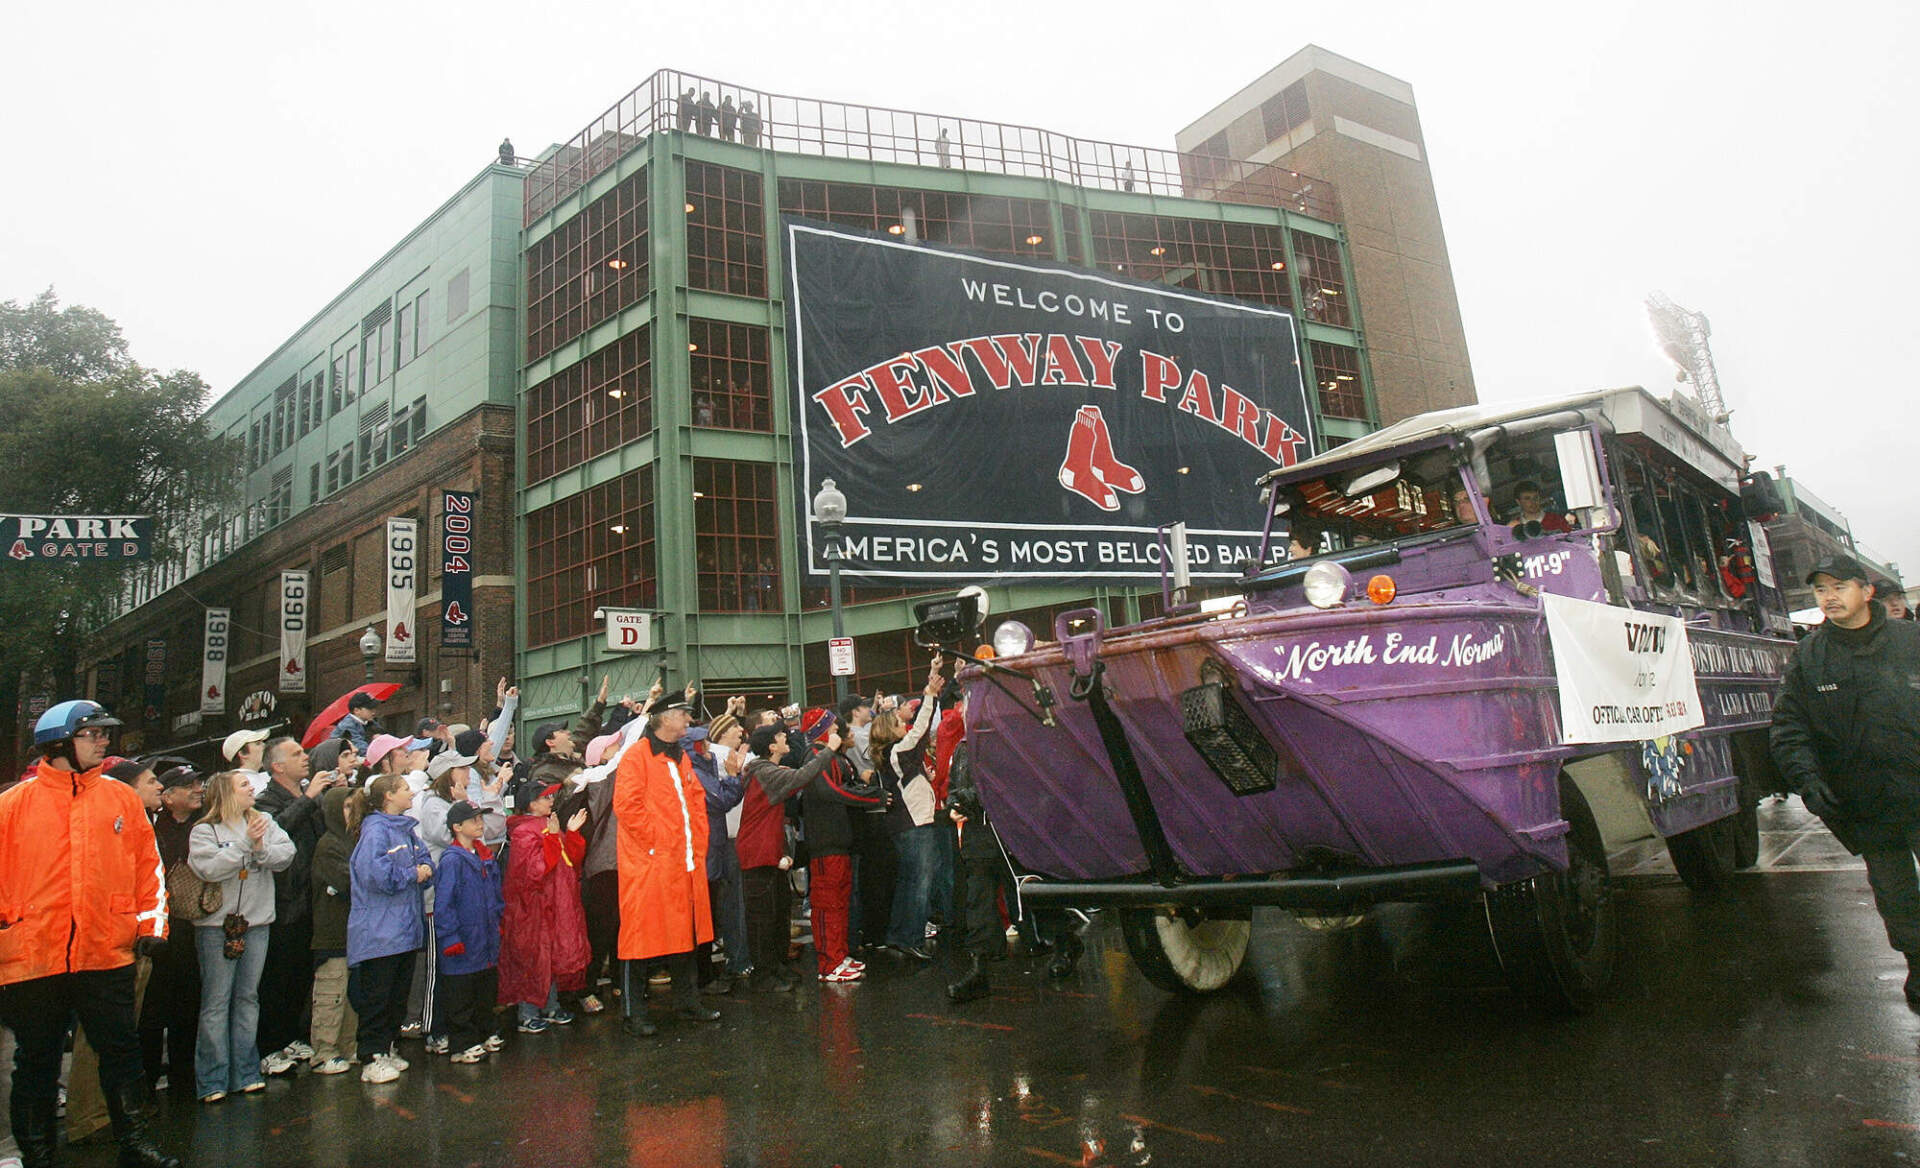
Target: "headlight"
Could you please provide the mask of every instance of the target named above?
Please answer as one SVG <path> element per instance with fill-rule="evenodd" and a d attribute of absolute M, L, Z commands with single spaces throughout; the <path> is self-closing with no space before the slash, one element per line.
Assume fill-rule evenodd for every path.
<path fill-rule="evenodd" d="M 1004 622 L 997 627 L 991 639 L 992 646 L 997 656 L 1002 657 L 1015 656 L 1028 652 L 1034 642 L 1034 635 L 1029 627 L 1018 621 L 1009 620 Z"/>
<path fill-rule="evenodd" d="M 1346 600 L 1352 585 L 1352 578 L 1349 572 L 1337 562 L 1323 561 L 1310 568 L 1304 578 L 1304 590 L 1306 598 L 1315 607 L 1326 609 L 1337 607 Z"/>

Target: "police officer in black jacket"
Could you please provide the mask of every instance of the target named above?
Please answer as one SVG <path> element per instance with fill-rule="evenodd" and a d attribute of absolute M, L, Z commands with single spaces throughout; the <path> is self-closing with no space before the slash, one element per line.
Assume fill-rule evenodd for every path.
<path fill-rule="evenodd" d="M 1916 877 L 1914 854 L 1920 850 L 1920 624 L 1889 619 L 1874 597 L 1866 569 L 1852 557 L 1836 556 L 1821 561 L 1806 578 L 1827 620 L 1801 641 L 1786 672 L 1784 692 L 1774 712 L 1770 747 L 1789 784 L 1849 851 L 1862 855 L 1891 946 L 1907 956 L 1910 973 L 1904 992 L 1910 1007 L 1920 1012 L 1920 878 Z"/>

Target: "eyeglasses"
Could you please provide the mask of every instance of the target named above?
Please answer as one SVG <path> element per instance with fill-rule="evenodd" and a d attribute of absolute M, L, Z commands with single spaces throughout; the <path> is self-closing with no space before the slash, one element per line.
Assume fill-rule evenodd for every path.
<path fill-rule="evenodd" d="M 76 732 L 74 737 L 78 739 L 85 739 L 97 741 L 107 741 L 111 736 L 110 730 L 100 728 L 85 728 Z"/>

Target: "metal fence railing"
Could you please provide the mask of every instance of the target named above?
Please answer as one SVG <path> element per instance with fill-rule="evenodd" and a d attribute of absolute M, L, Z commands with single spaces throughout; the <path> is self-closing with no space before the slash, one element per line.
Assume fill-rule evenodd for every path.
<path fill-rule="evenodd" d="M 1086 140 L 1032 127 L 775 94 L 672 70 L 659 70 L 529 172 L 526 188 L 525 221 L 531 224 L 656 131 L 672 129 L 722 138 L 761 148 L 812 156 L 968 169 L 990 173 L 1052 179 L 1083 187 L 1290 208 L 1322 219 L 1338 219 L 1338 196 L 1331 182 L 1276 166 L 1156 148 Z"/>

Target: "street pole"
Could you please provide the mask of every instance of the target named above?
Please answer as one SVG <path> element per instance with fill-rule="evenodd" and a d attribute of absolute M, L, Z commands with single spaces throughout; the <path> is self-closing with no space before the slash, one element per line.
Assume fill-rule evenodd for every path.
<path fill-rule="evenodd" d="M 833 635 L 836 639 L 844 636 L 844 618 L 842 602 L 840 523 L 823 524 L 828 541 L 826 552 L 830 570 L 830 603 Z M 848 696 L 848 679 L 843 675 L 834 675 L 835 711 Z"/>

